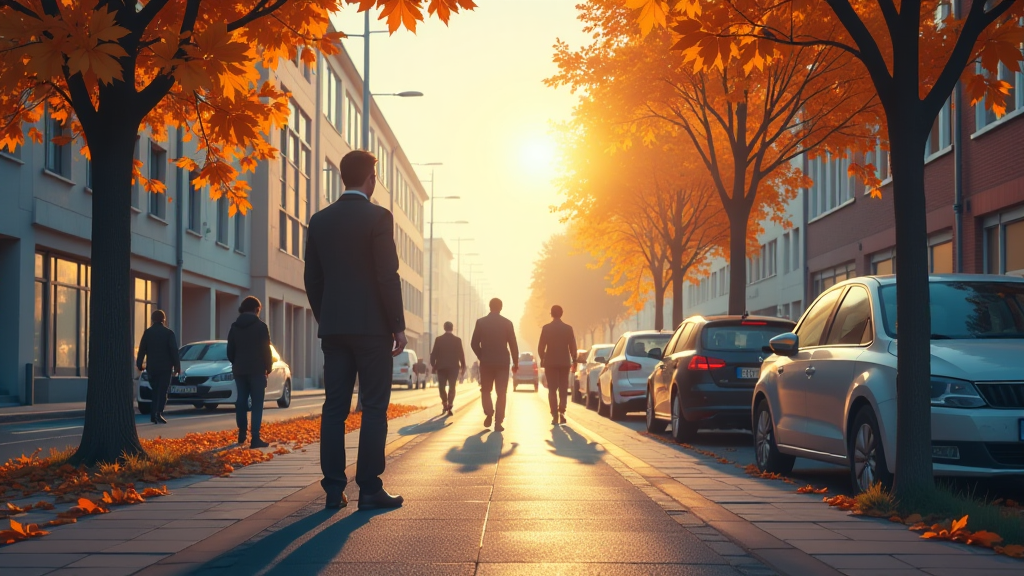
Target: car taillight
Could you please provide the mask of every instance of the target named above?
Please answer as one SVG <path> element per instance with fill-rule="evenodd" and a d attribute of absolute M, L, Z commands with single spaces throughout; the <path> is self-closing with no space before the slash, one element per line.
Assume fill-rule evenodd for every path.
<path fill-rule="evenodd" d="M 625 361 L 620 364 L 619 369 L 620 372 L 624 372 L 641 370 L 642 366 L 638 363 L 631 361 Z"/>
<path fill-rule="evenodd" d="M 538 373 L 538 368 L 536 364 L 534 364 L 532 368 L 532 370 L 534 374 Z"/>
<path fill-rule="evenodd" d="M 400 373 L 406 373 L 410 370 L 407 368 L 401 368 L 400 371 Z"/>
<path fill-rule="evenodd" d="M 768 322 L 760 321 L 752 321 L 746 320 L 741 322 L 741 325 L 748 326 L 766 326 Z"/>
<path fill-rule="evenodd" d="M 718 359 L 696 355 L 692 357 L 688 365 L 688 370 L 701 371 L 724 368 L 727 365 L 725 361 Z"/>

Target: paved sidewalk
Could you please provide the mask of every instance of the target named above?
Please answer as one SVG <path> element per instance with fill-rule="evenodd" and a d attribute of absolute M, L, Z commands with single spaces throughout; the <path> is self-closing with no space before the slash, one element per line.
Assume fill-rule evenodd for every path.
<path fill-rule="evenodd" d="M 797 485 L 751 477 L 731 464 L 722 464 L 674 445 L 659 442 L 574 404 L 569 410 L 570 422 L 625 462 L 636 472 L 689 509 L 695 515 L 780 572 L 796 575 L 823 574 L 859 576 L 1004 576 L 1024 574 L 1024 561 L 998 555 L 986 549 L 947 542 L 923 539 L 903 525 L 884 520 L 861 517 L 827 506 L 820 495 L 796 494 Z"/>

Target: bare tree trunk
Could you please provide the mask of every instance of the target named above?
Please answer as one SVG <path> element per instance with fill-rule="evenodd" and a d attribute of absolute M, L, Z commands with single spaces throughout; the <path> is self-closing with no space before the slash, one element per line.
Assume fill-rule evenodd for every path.
<path fill-rule="evenodd" d="M 92 160 L 93 185 L 92 204 L 91 288 L 89 309 L 88 382 L 85 421 L 81 443 L 71 462 L 75 465 L 117 461 L 127 455 L 143 454 L 135 424 L 131 316 L 131 216 L 132 172 L 136 130 L 116 112 L 105 119 L 106 131 L 92 135 L 89 142 Z"/>
<path fill-rule="evenodd" d="M 651 271 L 656 273 L 653 278 L 655 311 L 654 325 L 654 329 L 659 331 L 664 329 L 664 304 L 666 288 L 663 278 L 659 277 L 661 271 Z"/>
<path fill-rule="evenodd" d="M 734 209 L 727 212 L 730 224 L 730 243 L 729 252 L 730 274 L 728 309 L 728 315 L 739 315 L 746 312 L 746 289 L 747 281 L 746 252 L 747 230 L 749 218 L 749 210 Z"/>
<path fill-rule="evenodd" d="M 683 287 L 685 272 L 678 264 L 673 264 L 671 275 L 672 291 L 672 325 L 673 329 L 678 327 L 684 321 L 683 312 Z"/>

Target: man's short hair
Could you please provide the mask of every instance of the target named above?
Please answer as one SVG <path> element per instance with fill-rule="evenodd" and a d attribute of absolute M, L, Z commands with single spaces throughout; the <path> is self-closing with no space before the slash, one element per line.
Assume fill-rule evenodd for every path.
<path fill-rule="evenodd" d="M 239 308 L 239 313 L 255 313 L 257 310 L 262 308 L 262 304 L 258 298 L 250 295 L 243 300 Z"/>
<path fill-rule="evenodd" d="M 452 331 L 454 327 L 452 322 L 448 321 L 446 321 L 443 325 L 444 330 L 447 331 Z"/>
<path fill-rule="evenodd" d="M 503 304 L 501 300 L 497 298 L 494 298 L 489 301 L 489 307 L 490 311 L 496 313 L 502 311 Z"/>
<path fill-rule="evenodd" d="M 166 315 L 164 311 L 159 309 L 151 312 L 151 322 L 154 324 L 163 324 L 166 320 Z"/>
<path fill-rule="evenodd" d="M 563 310 L 561 306 L 557 305 L 552 305 L 550 313 L 552 317 L 557 319 L 563 317 Z"/>
<path fill-rule="evenodd" d="M 340 165 L 341 178 L 345 186 L 350 189 L 362 186 L 375 172 L 375 166 L 377 159 L 372 153 L 362 150 L 354 150 L 345 155 L 342 159 Z"/>

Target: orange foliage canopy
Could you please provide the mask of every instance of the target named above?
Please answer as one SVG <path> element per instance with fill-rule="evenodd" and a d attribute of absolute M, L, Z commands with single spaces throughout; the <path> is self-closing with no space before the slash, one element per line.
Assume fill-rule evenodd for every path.
<path fill-rule="evenodd" d="M 143 0 L 137 3 L 102 0 L 6 0 L 0 3 L 0 149 L 14 150 L 29 137 L 40 143 L 43 135 L 31 125 L 40 119 L 45 105 L 55 119 L 70 126 L 73 137 L 108 128 L 95 119 L 101 111 L 125 100 L 124 88 L 135 89 L 128 99 L 134 105 L 124 111 L 124 120 L 140 120 L 139 130 L 150 129 L 155 140 L 166 140 L 168 127 L 184 129 L 185 140 L 196 139 L 201 158 L 178 158 L 176 164 L 183 169 L 200 171 L 195 186 L 209 185 L 212 198 L 228 195 L 232 212 L 249 210 L 248 185 L 240 179 L 240 172 L 254 171 L 258 161 L 275 158 L 277 151 L 264 136 L 288 121 L 288 95 L 270 82 L 261 82 L 258 64 L 274 70 L 280 60 L 300 57 L 306 65 L 315 65 L 316 53 L 337 54 L 342 33 L 329 31 L 329 15 L 357 2 L 361 11 L 379 8 L 392 33 L 402 26 L 412 31 L 423 17 L 423 0 Z M 453 12 L 476 7 L 471 0 L 431 0 L 426 10 L 446 23 Z M 163 192 L 164 184 L 143 178 L 136 167 L 134 173 L 148 191 Z"/>

